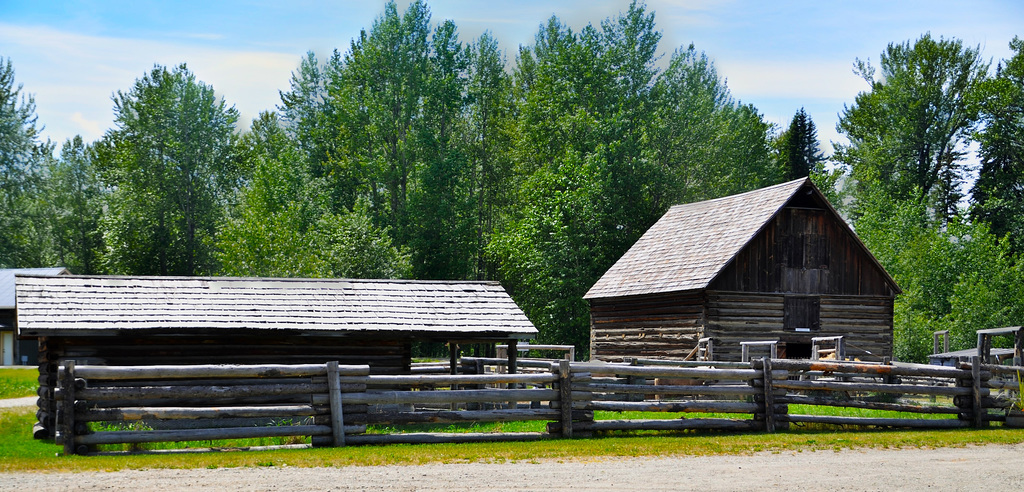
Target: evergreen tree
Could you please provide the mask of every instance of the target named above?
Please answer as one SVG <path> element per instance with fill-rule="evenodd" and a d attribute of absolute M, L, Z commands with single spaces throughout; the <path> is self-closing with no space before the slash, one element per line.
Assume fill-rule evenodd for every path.
<path fill-rule="evenodd" d="M 815 125 L 802 107 L 794 116 L 788 128 L 780 139 L 782 143 L 780 151 L 782 159 L 782 170 L 787 181 L 809 176 L 825 159 L 820 149 Z"/>
<path fill-rule="evenodd" d="M 1010 241 L 1012 251 L 1016 254 L 1024 254 L 1024 40 L 1016 36 L 1010 45 L 1015 55 L 998 68 L 996 75 L 985 88 L 986 96 L 982 111 L 984 126 L 977 136 L 980 146 L 981 170 L 972 190 L 972 218 L 988 222 L 993 233 Z"/>
<path fill-rule="evenodd" d="M 15 83 L 15 73 L 11 60 L 0 57 L 0 268 L 43 266 L 42 251 L 36 229 L 42 216 L 33 208 L 41 158 L 53 151 L 49 144 L 39 144 L 38 139 L 37 119 L 33 95 L 22 93 L 23 86 Z"/>

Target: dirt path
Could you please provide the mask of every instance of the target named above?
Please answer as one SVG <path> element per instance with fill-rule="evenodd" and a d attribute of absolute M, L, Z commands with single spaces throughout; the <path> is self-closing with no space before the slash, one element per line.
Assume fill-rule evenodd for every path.
<path fill-rule="evenodd" d="M 37 399 L 39 399 L 35 396 L 31 396 L 27 397 L 19 398 L 4 399 L 0 399 L 0 408 L 6 408 L 19 407 L 32 406 L 36 405 Z"/>
<path fill-rule="evenodd" d="M 1024 444 L 1008 446 L 995 445 L 932 449 L 826 451 L 738 456 L 607 459 L 568 462 L 550 461 L 512 463 L 330 468 L 267 468 L 127 471 L 120 472 L 0 474 L 0 491 L 97 490 L 119 491 L 204 489 L 211 490 L 366 490 L 440 491 L 445 490 L 577 490 L 626 492 L 634 490 L 792 490 L 797 489 L 822 490 L 1024 490 Z"/>

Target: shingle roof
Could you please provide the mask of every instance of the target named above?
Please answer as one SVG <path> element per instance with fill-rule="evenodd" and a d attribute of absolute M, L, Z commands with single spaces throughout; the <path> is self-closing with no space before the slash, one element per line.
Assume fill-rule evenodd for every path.
<path fill-rule="evenodd" d="M 804 178 L 732 196 L 671 207 L 595 284 L 583 298 L 588 299 L 663 293 L 705 288 L 729 262 L 785 205 L 804 184 L 810 184 L 810 180 Z"/>
<path fill-rule="evenodd" d="M 17 281 L 18 320 L 21 333 L 31 336 L 119 330 L 215 330 L 246 329 L 295 330 L 305 332 L 392 332 L 410 336 L 439 334 L 495 337 L 532 338 L 538 331 L 500 285 L 495 282 L 470 282 L 326 279 L 284 279 L 209 277 L 109 277 L 102 276 L 31 277 L 18 276 Z"/>
<path fill-rule="evenodd" d="M 15 309 L 15 275 L 22 274 L 27 274 L 45 276 L 53 276 L 66 274 L 69 272 L 64 268 L 57 267 L 53 268 L 35 268 L 13 269 L 0 269 L 0 309 Z"/>

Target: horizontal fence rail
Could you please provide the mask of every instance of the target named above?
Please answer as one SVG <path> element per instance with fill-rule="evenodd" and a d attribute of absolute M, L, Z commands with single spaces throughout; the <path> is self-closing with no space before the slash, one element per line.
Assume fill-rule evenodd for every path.
<path fill-rule="evenodd" d="M 568 360 L 519 360 L 515 371 L 510 371 L 506 359 L 464 357 L 451 375 L 422 363 L 412 375 L 372 375 L 369 366 L 342 366 L 337 363 L 288 365 L 105 366 L 79 365 L 70 360 L 61 365 L 57 401 L 57 441 L 68 455 L 98 452 L 105 445 L 135 445 L 139 443 L 301 437 L 316 446 L 404 443 L 518 441 L 560 437 L 586 437 L 598 432 L 722 430 L 775 432 L 796 425 L 820 425 L 937 428 L 981 427 L 1003 419 L 1020 386 L 1018 378 L 1024 367 L 981 364 L 979 359 L 959 367 L 772 359 L 766 358 L 744 363 L 728 363 L 637 359 L 619 363 L 572 362 Z M 545 432 L 430 432 L 431 425 L 512 422 L 546 421 Z M 644 412 L 643 418 L 623 418 L 625 412 Z M 427 430 L 404 427 L 428 425 Z M 436 365 L 452 371 L 448 363 Z"/>

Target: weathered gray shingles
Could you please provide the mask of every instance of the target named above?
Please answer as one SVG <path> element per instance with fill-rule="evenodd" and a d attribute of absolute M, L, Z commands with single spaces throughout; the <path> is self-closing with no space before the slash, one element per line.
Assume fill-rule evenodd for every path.
<path fill-rule="evenodd" d="M 674 206 L 625 253 L 585 295 L 586 299 L 649 294 L 705 288 L 726 265 L 786 203 L 807 180 L 801 179 L 737 195 L 689 204 Z"/>
<path fill-rule="evenodd" d="M 322 330 L 351 330 L 498 331 L 516 334 L 535 334 L 536 330 L 499 284 L 480 282 L 427 282 L 372 280 L 331 280 L 151 278 L 97 277 L 67 277 L 60 279 L 25 277 L 18 280 L 19 321 L 23 329 L 112 329 L 193 327 L 198 328 L 256 328 Z"/>

